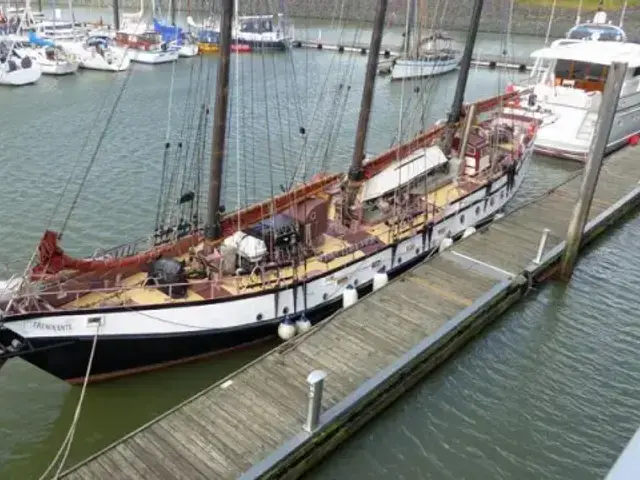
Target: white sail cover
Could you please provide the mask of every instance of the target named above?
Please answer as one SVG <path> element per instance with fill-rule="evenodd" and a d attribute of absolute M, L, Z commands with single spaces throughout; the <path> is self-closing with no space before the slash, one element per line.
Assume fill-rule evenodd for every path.
<path fill-rule="evenodd" d="M 393 163 L 381 172 L 372 178 L 364 185 L 362 197 L 363 202 L 377 198 L 406 184 L 437 167 L 447 163 L 448 159 L 437 145 L 431 147 L 419 149 L 413 152 L 408 156 Z"/>
<path fill-rule="evenodd" d="M 256 262 L 262 259 L 267 250 L 265 243 L 260 239 L 246 234 L 240 231 L 236 231 L 232 236 L 228 237 L 223 241 L 223 245 L 235 248 L 240 255 L 253 262 Z"/>

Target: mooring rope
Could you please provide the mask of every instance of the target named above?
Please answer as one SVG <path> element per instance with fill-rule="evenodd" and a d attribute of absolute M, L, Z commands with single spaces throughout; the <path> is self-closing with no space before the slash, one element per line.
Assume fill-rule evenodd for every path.
<path fill-rule="evenodd" d="M 96 349 L 97 342 L 100 330 L 100 325 L 98 325 L 93 340 L 91 351 L 89 357 L 81 392 L 71 425 L 67 434 L 61 446 L 53 460 L 39 479 L 40 480 L 45 480 L 50 472 L 56 464 L 61 455 L 62 455 L 58 468 L 52 479 L 54 480 L 58 479 L 63 467 L 66 462 L 71 447 L 82 408 L 85 395 Z"/>

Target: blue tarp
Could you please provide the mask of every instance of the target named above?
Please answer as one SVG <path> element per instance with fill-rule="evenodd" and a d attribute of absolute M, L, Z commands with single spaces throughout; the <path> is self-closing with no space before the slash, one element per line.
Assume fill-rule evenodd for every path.
<path fill-rule="evenodd" d="M 163 42 L 171 42 L 176 41 L 178 45 L 181 45 L 183 37 L 181 28 L 174 26 L 161 24 L 158 20 L 154 18 L 153 23 L 155 32 L 161 34 Z"/>
<path fill-rule="evenodd" d="M 37 46 L 44 47 L 52 47 L 56 45 L 52 42 L 48 40 L 44 39 L 38 37 L 34 31 L 29 31 L 28 36 L 28 38 L 29 42 Z"/>

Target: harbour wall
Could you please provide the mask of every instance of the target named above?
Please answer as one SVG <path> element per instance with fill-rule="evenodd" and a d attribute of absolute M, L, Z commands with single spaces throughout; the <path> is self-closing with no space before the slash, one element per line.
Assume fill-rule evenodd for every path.
<path fill-rule="evenodd" d="M 512 34 L 545 36 L 549 24 L 551 7 L 516 2 L 511 15 L 509 0 L 485 0 L 480 31 L 497 33 L 506 32 L 510 15 L 512 16 L 511 29 Z M 345 21 L 361 21 L 372 22 L 378 0 L 351 0 L 340 2 L 336 0 L 285 0 L 286 7 L 290 16 L 329 21 L 336 23 L 341 19 Z M 427 22 L 436 24 L 447 30 L 458 31 L 467 29 L 472 10 L 473 0 L 457 0 L 453 2 L 433 2 L 427 13 Z M 575 24 L 577 11 L 575 8 L 563 8 L 557 7 L 551 27 L 551 37 L 562 37 L 569 28 Z M 405 22 L 406 0 L 390 0 L 386 19 L 391 24 L 400 26 Z M 630 35 L 640 31 L 640 6 L 627 8 L 624 27 Z M 259 2 L 246 2 L 242 5 L 241 14 L 266 13 L 267 6 L 276 3 L 265 1 Z M 73 5 L 96 8 L 109 8 L 112 4 L 112 0 L 76 0 Z M 191 2 L 190 14 L 197 18 L 204 12 L 209 13 L 212 9 L 207 4 L 194 7 L 195 2 Z M 139 0 L 120 0 L 120 8 L 133 11 L 139 8 Z M 592 18 L 594 10 L 585 8 L 580 16 L 583 21 Z M 155 3 L 159 5 L 164 13 L 168 11 L 169 0 L 159 0 Z M 615 24 L 619 23 L 620 12 L 611 11 L 609 18 Z M 219 2 L 215 2 L 214 12 L 219 9 Z M 176 2 L 181 5 L 184 12 L 185 2 Z"/>

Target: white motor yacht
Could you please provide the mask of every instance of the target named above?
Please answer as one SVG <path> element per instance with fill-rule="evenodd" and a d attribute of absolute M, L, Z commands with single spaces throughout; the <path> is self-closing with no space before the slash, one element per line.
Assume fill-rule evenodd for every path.
<path fill-rule="evenodd" d="M 606 14 L 600 10 L 591 22 L 578 25 L 571 29 L 565 39 L 556 40 L 548 47 L 534 51 L 531 55 L 536 61 L 527 85 L 512 88 L 532 88 L 533 93 L 510 105 L 509 111 L 513 114 L 536 117 L 541 123 L 535 146 L 536 152 L 555 157 L 585 161 L 591 144 L 610 64 L 614 61 L 628 62 L 628 69 L 617 108 L 607 148 L 608 153 L 624 145 L 627 140 L 640 132 L 640 45 L 626 42 L 626 36 L 621 28 L 606 22 Z"/>

